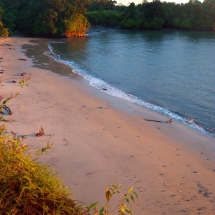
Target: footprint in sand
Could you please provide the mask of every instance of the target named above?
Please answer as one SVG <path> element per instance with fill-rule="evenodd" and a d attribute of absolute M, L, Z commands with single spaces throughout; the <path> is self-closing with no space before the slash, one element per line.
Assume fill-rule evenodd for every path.
<path fill-rule="evenodd" d="M 62 145 L 67 146 L 69 144 L 68 140 L 65 138 L 63 138 L 63 141 L 66 142 Z"/>

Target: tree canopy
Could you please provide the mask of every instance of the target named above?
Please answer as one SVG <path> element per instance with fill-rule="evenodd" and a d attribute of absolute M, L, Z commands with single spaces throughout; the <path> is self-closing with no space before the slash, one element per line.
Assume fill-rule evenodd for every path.
<path fill-rule="evenodd" d="M 104 1 L 94 1 L 93 4 L 85 6 L 88 8 L 87 17 L 92 25 L 102 25 L 117 26 L 124 28 L 134 29 L 132 28 L 147 29 L 170 28 L 188 29 L 207 30 L 215 30 L 215 0 L 205 0 L 201 3 L 200 1 L 196 0 L 191 0 L 184 4 L 180 4 L 164 2 L 157 0 L 150 1 L 144 0 L 142 4 L 135 5 L 134 3 L 131 3 L 127 6 L 121 5 L 117 5 L 112 1 L 108 1 L 112 3 L 111 11 L 109 5 Z M 107 22 L 106 17 L 111 16 L 111 22 Z M 114 10 L 116 16 L 112 16 Z"/>
<path fill-rule="evenodd" d="M 81 36 L 83 36 L 90 26 L 88 22 L 84 16 L 86 12 L 85 5 L 85 0 L 22 0 L 0 0 L 0 19 L 11 34 L 14 30 L 18 30 L 24 33 L 32 35 L 67 35 L 69 31 L 71 34 L 80 36 L 80 32 L 82 32 Z"/>
<path fill-rule="evenodd" d="M 84 36 L 86 31 L 90 28 L 90 24 L 93 25 L 114 26 L 131 29 L 149 29 L 170 28 L 206 30 L 215 30 L 215 0 L 205 0 L 201 2 L 197 0 L 190 0 L 185 4 L 180 4 L 164 2 L 157 0 L 150 1 L 144 0 L 142 4 L 135 5 L 134 3 L 130 3 L 127 7 L 121 4 L 117 5 L 117 2 L 113 0 L 0 0 L 0 36 L 6 36 L 10 35 L 16 30 L 30 35 L 55 36 Z"/>

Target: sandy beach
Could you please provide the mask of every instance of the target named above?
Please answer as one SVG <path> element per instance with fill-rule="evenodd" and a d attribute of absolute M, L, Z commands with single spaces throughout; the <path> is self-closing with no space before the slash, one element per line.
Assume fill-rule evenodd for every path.
<path fill-rule="evenodd" d="M 77 75 L 67 76 L 51 72 L 60 70 L 71 71 L 71 68 L 56 62 L 44 52 L 38 54 L 45 59 L 44 69 L 36 67 L 42 62 L 34 62 L 34 49 L 39 45 L 30 42 L 33 38 L 9 38 L 0 40 L 0 66 L 2 81 L 0 85 L 0 95 L 5 98 L 19 91 L 19 96 L 8 102 L 12 114 L 3 117 L 11 122 L 6 123 L 8 133 L 12 131 L 26 136 L 25 142 L 33 149 L 39 149 L 45 146 L 47 142 L 53 143 L 53 149 L 49 150 L 41 159 L 43 163 L 54 168 L 58 172 L 63 183 L 71 190 L 73 198 L 87 204 L 99 201 L 101 205 L 105 203 L 105 188 L 110 184 L 122 184 L 122 194 L 129 188 L 133 186 L 139 197 L 131 207 L 134 215 L 169 214 L 188 214 L 193 215 L 198 214 L 215 215 L 215 139 L 175 121 L 171 123 L 161 123 L 143 120 L 145 119 L 158 120 L 166 122 L 169 118 L 131 103 L 108 95 L 88 85 L 86 81 Z M 31 80 L 28 87 L 21 88 L 18 84 L 22 77 L 20 73 L 26 73 L 26 77 L 31 74 Z M 32 58 L 27 57 L 22 48 L 23 43 L 32 48 Z M 33 134 L 39 132 L 41 125 L 45 131 L 45 136 L 37 137 Z M 112 207 L 117 205 L 122 196 L 118 195 L 111 202 Z M 43 48 L 48 50 L 47 46 Z"/>

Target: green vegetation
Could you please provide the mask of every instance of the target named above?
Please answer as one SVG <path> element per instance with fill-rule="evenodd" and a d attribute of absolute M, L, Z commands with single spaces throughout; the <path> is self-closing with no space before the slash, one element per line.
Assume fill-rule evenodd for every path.
<path fill-rule="evenodd" d="M 107 26 L 118 27 L 119 23 L 121 20 L 121 14 L 123 13 L 113 10 L 107 10 L 103 11 L 96 11 L 88 12 L 86 16 L 90 23 L 92 23 L 94 25 Z"/>
<path fill-rule="evenodd" d="M 34 159 L 28 149 L 27 145 L 23 143 L 24 136 L 18 137 L 16 133 L 12 132 L 11 133 L 7 132 L 4 124 L 0 124 L 0 181 L 0 214 L 5 215 L 22 215 L 26 214 L 30 215 L 43 214 L 69 214 L 67 215 L 76 214 L 80 214 L 81 210 L 71 198 L 70 192 L 67 187 L 63 186 L 54 170 L 37 162 L 39 156 L 52 146 L 48 143 L 46 147 L 34 152 Z M 8 122 L 3 117 L 4 113 L 12 114 L 9 107 L 6 106 L 9 101 L 19 95 L 19 92 L 1 101 L 3 96 L 0 96 L 0 122 Z M 27 78 L 23 77 L 19 83 L 19 86 L 24 87 L 30 80 L 30 75 Z"/>
<path fill-rule="evenodd" d="M 0 214 L 9 214 L 16 215 L 27 214 L 31 215 L 40 214 L 74 214 L 75 210 L 75 203 L 69 197 L 70 193 L 68 189 L 62 185 L 54 170 L 38 163 L 37 163 L 35 159 L 32 159 L 31 155 L 26 153 L 27 145 L 22 143 L 21 139 L 9 134 L 8 135 L 4 134 L 5 130 L 5 126 L 1 125 L 0 130 L 0 185 L 1 188 L 0 193 Z M 44 151 L 50 147 L 49 145 L 41 151 Z M 42 152 L 37 150 L 36 154 L 38 155 Z"/>
<path fill-rule="evenodd" d="M 88 30 L 90 26 L 87 20 L 83 16 L 86 14 L 85 3 L 83 0 L 32 0 L 0 0 L 0 20 L 8 31 L 10 35 L 16 30 L 23 33 L 31 35 L 56 36 L 64 36 L 68 34 L 69 31 L 71 35 L 80 36 L 80 32 L 82 32 L 81 36 L 85 34 L 86 30 Z"/>
<path fill-rule="evenodd" d="M 7 215 L 38 215 L 42 214 L 85 215 L 111 215 L 113 211 L 118 210 L 118 215 L 132 214 L 132 212 L 125 203 L 125 200 L 128 204 L 139 196 L 131 188 L 129 189 L 120 202 L 110 213 L 109 208 L 109 204 L 111 199 L 114 194 L 119 193 L 119 189 L 121 185 L 111 185 L 107 188 L 105 193 L 107 201 L 98 211 L 97 206 L 98 202 L 90 204 L 89 206 L 79 205 L 75 201 L 71 199 L 71 194 L 68 188 L 61 184 L 61 182 L 55 171 L 51 168 L 37 162 L 39 156 L 47 150 L 51 148 L 51 146 L 48 142 L 47 146 L 35 152 L 36 158 L 33 158 L 26 144 L 24 144 L 22 138 L 17 137 L 16 134 L 6 134 L 6 129 L 4 125 L 0 125 L 0 173 L 1 171 L 0 180 L 0 214 Z"/>
<path fill-rule="evenodd" d="M 215 0 L 206 0 L 202 3 L 197 0 L 191 0 L 185 4 L 181 4 L 162 2 L 156 0 L 148 2 L 147 0 L 143 1 L 143 3 L 138 5 L 131 3 L 127 6 L 121 5 L 115 5 L 116 2 L 109 1 L 108 5 L 106 0 L 98 2 L 94 2 L 91 4 L 86 6 L 87 8 L 87 16 L 91 25 L 117 26 L 122 28 L 135 29 L 148 29 L 171 28 L 187 29 L 214 30 L 215 28 Z M 107 22 L 107 13 L 111 18 L 111 23 Z M 110 2 L 113 4 L 110 8 Z M 115 13 L 115 16 L 111 15 Z"/>
<path fill-rule="evenodd" d="M 61 215 L 111 215 L 115 210 L 120 215 L 130 215 L 133 213 L 125 203 L 125 200 L 128 204 L 136 198 L 138 197 L 131 187 L 123 196 L 121 201 L 113 208 L 111 213 L 109 208 L 111 199 L 114 194 L 119 193 L 119 189 L 122 185 L 109 185 L 105 192 L 107 202 L 99 209 L 97 209 L 98 202 L 93 203 L 88 206 L 77 204 L 77 202 L 71 198 L 71 194 L 68 188 L 62 184 L 57 174 L 53 169 L 38 162 L 39 156 L 43 154 L 46 150 L 51 148 L 52 144 L 48 143 L 46 147 L 36 151 L 30 151 L 27 145 L 23 141 L 26 136 L 20 136 L 13 132 L 7 132 L 6 128 L 4 124 L 0 124 L 0 189 L 0 214 L 5 215 L 46 215 L 50 214 Z M 8 122 L 3 118 L 4 110 L 11 110 L 6 105 L 9 101 L 19 95 L 19 92 L 1 101 L 3 97 L 0 94 L 0 122 Z M 30 76 L 21 78 L 19 85 L 20 87 L 28 86 L 27 84 L 30 80 Z M 44 135 L 44 131 L 41 125 L 41 128 L 39 132 L 35 134 L 35 138 Z M 24 76 L 25 72 L 20 75 Z"/>
<path fill-rule="evenodd" d="M 3 24 L 4 23 L 0 22 L 0 36 L 4 37 L 8 37 L 9 33 L 7 28 L 4 28 Z"/>
<path fill-rule="evenodd" d="M 142 4 L 135 5 L 134 2 L 127 6 L 119 5 L 118 6 L 116 1 L 108 0 L 101 0 L 99 1 L 93 0 L 12 0 L 0 0 L 0 36 L 5 36 L 12 35 L 15 30 L 30 35 L 55 36 L 65 36 L 69 37 L 74 36 L 84 36 L 86 31 L 90 28 L 90 24 L 94 26 L 112 26 L 130 29 L 149 29 L 172 28 L 186 29 L 215 30 L 215 0 L 205 0 L 201 2 L 197 0 L 190 0 L 185 4 L 168 3 L 157 0 L 150 1 L 144 0 Z"/>
<path fill-rule="evenodd" d="M 84 16 L 81 14 L 74 14 L 76 15 L 72 15 L 69 20 L 65 20 L 66 31 L 65 34 L 67 37 L 76 36 L 84 36 L 86 31 L 90 28 L 89 22 L 88 21 L 85 16 Z"/>

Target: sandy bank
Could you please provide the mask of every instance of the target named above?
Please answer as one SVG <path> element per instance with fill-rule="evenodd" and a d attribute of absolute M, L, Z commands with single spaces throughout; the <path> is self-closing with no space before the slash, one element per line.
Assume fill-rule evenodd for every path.
<path fill-rule="evenodd" d="M 109 184 L 122 184 L 123 190 L 133 186 L 140 198 L 132 208 L 134 215 L 151 214 L 204 214 L 210 215 L 215 214 L 215 153 L 214 138 L 202 134 L 175 121 L 170 124 L 144 121 L 144 118 L 166 121 L 166 117 L 142 108 L 130 103 L 110 96 L 88 86 L 84 81 L 77 77 L 68 78 L 44 69 L 33 67 L 32 59 L 26 57 L 21 48 L 21 44 L 30 44 L 28 38 L 11 38 L 1 41 L 0 52 L 2 75 L 3 81 L 0 85 L 0 95 L 6 97 L 18 91 L 22 94 L 8 103 L 13 113 L 11 116 L 4 116 L 12 122 L 6 124 L 9 131 L 16 132 L 20 135 L 26 135 L 26 142 L 33 149 L 41 148 L 49 141 L 54 143 L 53 148 L 41 161 L 57 170 L 63 181 L 71 190 L 74 198 L 86 203 L 98 201 L 105 204 L 104 191 Z M 31 75 L 31 81 L 29 87 L 21 88 L 17 84 L 21 78 L 20 74 L 24 72 Z M 70 70 L 71 69 L 50 60 L 47 68 L 52 69 L 54 63 L 58 69 Z M 42 137 L 35 137 L 34 133 L 38 132 L 41 125 L 44 127 L 46 135 Z M 18 60 L 24 57 L 27 61 Z"/>

